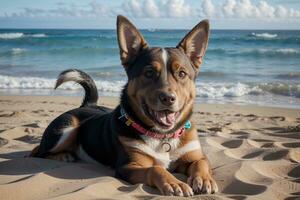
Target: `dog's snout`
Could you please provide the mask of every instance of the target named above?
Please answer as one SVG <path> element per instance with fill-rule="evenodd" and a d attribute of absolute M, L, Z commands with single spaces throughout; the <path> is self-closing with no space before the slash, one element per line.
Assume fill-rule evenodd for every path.
<path fill-rule="evenodd" d="M 159 99 L 164 105 L 169 106 L 173 105 L 175 103 L 176 99 L 176 95 L 174 93 L 170 92 L 169 93 L 165 92 L 161 92 L 159 95 Z"/>

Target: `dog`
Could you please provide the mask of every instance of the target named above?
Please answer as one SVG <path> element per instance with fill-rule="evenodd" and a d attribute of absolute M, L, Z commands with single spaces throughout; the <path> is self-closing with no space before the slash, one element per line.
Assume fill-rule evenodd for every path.
<path fill-rule="evenodd" d="M 209 34 L 209 20 L 203 20 L 197 25 L 173 48 L 150 47 L 138 29 L 124 16 L 117 16 L 117 34 L 121 61 L 127 75 L 128 80 L 121 94 L 120 103 L 114 110 L 97 105 L 98 96 L 97 89 L 94 82 L 88 74 L 78 70 L 66 70 L 59 75 L 55 88 L 68 81 L 74 81 L 82 86 L 85 90 L 85 95 L 82 105 L 78 108 L 66 112 L 61 115 L 51 122 L 44 132 L 40 145 L 33 149 L 30 156 L 67 161 L 74 161 L 78 159 L 93 163 L 101 163 L 115 169 L 116 176 L 133 184 L 142 183 L 157 188 L 163 195 L 186 196 L 203 193 L 214 193 L 218 191 L 218 187 L 212 176 L 212 171 L 208 161 L 201 149 L 195 125 L 190 122 L 195 96 L 195 81 L 208 44 Z M 186 174 L 188 178 L 186 183 L 177 179 L 171 172 Z"/>

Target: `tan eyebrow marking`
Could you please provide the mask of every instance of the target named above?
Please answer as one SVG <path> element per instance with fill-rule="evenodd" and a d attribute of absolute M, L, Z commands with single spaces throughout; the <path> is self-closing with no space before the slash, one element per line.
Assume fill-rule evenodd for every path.
<path fill-rule="evenodd" d="M 156 71 L 160 72 L 162 68 L 161 63 L 160 63 L 157 61 L 153 61 L 151 64 Z"/>

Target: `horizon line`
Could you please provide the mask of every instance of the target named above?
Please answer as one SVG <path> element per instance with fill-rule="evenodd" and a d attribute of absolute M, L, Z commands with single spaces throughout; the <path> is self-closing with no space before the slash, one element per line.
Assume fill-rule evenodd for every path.
<path fill-rule="evenodd" d="M 27 28 L 29 27 L 24 28 L 20 27 L 12 28 L 1 28 L 0 26 L 0 30 L 16 30 L 20 29 L 27 30 L 65 30 L 116 30 L 116 28 Z M 213 31 L 225 30 L 231 31 L 229 30 L 244 31 L 251 30 L 258 31 L 262 30 L 277 31 L 300 31 L 300 27 L 299 29 L 273 29 L 269 28 L 263 29 L 246 29 L 240 28 L 242 29 L 236 28 L 216 28 L 214 29 L 210 29 Z M 138 30 L 142 30 L 142 31 L 146 30 L 147 31 L 152 30 L 156 31 L 157 30 L 190 30 L 190 28 L 174 28 L 170 29 L 164 28 L 138 28 Z"/>

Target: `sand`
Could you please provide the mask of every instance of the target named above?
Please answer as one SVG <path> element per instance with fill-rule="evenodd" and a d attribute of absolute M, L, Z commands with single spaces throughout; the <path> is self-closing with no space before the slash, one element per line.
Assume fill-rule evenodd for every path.
<path fill-rule="evenodd" d="M 300 109 L 294 109 L 248 106 L 201 104 L 195 106 L 194 120 L 198 127 L 199 139 L 214 169 L 214 176 L 219 186 L 220 192 L 213 195 L 197 195 L 192 199 L 296 199 L 300 199 Z M 60 114 L 80 104 L 81 98 L 77 97 L 31 96 L 0 96 L 0 199 L 6 200 L 13 199 L 114 199 L 181 199 L 177 197 L 167 197 L 160 196 L 157 190 L 142 184 L 132 185 L 113 177 L 114 171 L 101 165 L 95 165 L 81 162 L 77 163 L 67 163 L 44 159 L 30 158 L 24 157 L 39 143 L 42 134 L 48 123 Z M 117 104 L 118 99 L 101 97 L 99 104 L 114 108 Z M 184 179 L 184 176 L 177 175 Z"/>

